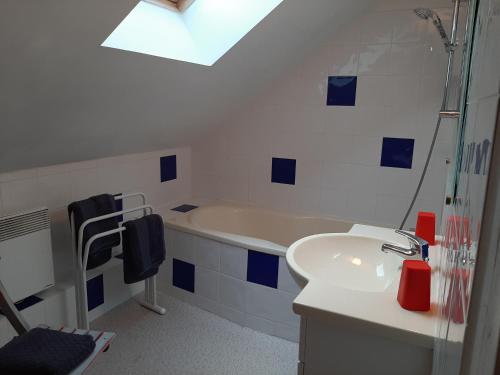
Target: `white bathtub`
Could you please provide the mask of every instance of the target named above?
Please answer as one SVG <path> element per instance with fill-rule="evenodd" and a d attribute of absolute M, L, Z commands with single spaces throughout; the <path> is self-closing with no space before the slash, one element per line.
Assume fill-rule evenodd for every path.
<path fill-rule="evenodd" d="M 351 228 L 353 223 L 336 219 L 316 217 L 283 213 L 260 208 L 230 205 L 210 205 L 198 208 L 183 215 L 167 220 L 166 226 L 172 228 L 254 250 L 277 255 L 284 256 L 287 248 L 294 242 L 309 235 L 321 233 L 336 233 L 348 232 Z"/>
<path fill-rule="evenodd" d="M 352 223 L 330 219 L 280 213 L 268 210 L 242 206 L 226 205 L 213 205 L 202 207 L 166 220 L 166 237 L 167 261 L 160 271 L 158 290 L 164 292 L 249 328 L 297 342 L 299 338 L 299 317 L 292 312 L 293 301 L 300 291 L 300 287 L 291 276 L 286 263 L 285 254 L 288 247 L 295 241 L 306 236 L 319 233 L 346 232 L 352 227 Z"/>

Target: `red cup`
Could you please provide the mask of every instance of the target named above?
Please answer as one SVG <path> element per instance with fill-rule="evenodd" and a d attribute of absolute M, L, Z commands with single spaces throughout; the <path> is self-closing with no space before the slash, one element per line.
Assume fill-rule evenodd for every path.
<path fill-rule="evenodd" d="M 399 303 L 404 309 L 412 311 L 430 311 L 431 280 L 431 268 L 427 262 L 418 260 L 404 260 L 403 265 L 397 299 Z"/>
<path fill-rule="evenodd" d="M 431 246 L 436 244 L 435 237 L 436 215 L 432 212 L 419 212 L 418 215 L 415 235 L 427 241 Z"/>

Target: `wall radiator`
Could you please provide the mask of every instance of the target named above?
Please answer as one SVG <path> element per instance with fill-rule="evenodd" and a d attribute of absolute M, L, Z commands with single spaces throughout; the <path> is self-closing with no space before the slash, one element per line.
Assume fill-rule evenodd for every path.
<path fill-rule="evenodd" d="M 12 300 L 16 302 L 50 287 L 54 285 L 54 274 L 49 217 L 47 208 L 40 208 L 9 216 L 0 217 L 0 278 Z"/>

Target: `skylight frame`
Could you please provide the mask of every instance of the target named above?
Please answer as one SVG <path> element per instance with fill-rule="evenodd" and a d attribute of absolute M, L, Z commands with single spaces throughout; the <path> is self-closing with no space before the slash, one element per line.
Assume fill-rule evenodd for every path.
<path fill-rule="evenodd" d="M 186 10 L 189 6 L 193 4 L 195 0 L 142 0 L 158 6 L 164 7 L 171 10 L 182 12 Z"/>
<path fill-rule="evenodd" d="M 276 8 L 285 0 L 232 0 L 228 1 L 214 0 L 177 0 L 178 2 L 187 1 L 184 5 L 178 4 L 185 11 L 181 11 L 169 0 L 141 0 L 106 39 L 101 46 L 195 64 L 207 66 L 212 66 Z M 186 10 L 183 6 L 189 6 Z"/>

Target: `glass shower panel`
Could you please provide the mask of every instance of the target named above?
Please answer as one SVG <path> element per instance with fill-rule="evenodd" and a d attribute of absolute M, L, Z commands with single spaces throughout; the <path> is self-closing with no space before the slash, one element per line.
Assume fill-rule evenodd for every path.
<path fill-rule="evenodd" d="M 450 204 L 445 207 L 442 218 L 442 229 L 443 239 L 441 243 L 440 258 L 438 273 L 438 304 L 439 322 L 437 326 L 434 354 L 433 374 L 459 375 L 460 364 L 476 258 L 487 182 L 494 131 L 498 106 L 498 92 L 484 92 L 483 87 L 488 78 L 483 68 L 483 59 L 488 39 L 494 37 L 489 31 L 488 24 L 492 15 L 490 10 L 500 7 L 500 0 L 472 0 L 465 5 L 469 11 L 468 28 L 465 40 L 462 69 L 462 93 L 459 107 L 462 113 L 459 124 L 456 158 L 454 165 L 455 174 L 449 179 L 447 190 Z"/>

